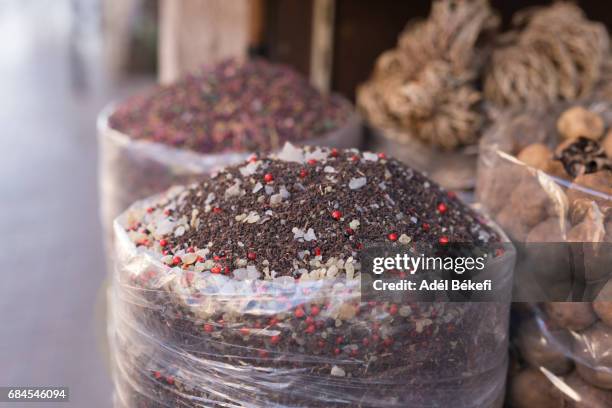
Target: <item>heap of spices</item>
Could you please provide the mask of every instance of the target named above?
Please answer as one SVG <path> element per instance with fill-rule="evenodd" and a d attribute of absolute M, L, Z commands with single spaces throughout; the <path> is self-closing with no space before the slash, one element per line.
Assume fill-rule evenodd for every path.
<path fill-rule="evenodd" d="M 349 101 L 336 94 L 324 95 L 309 85 L 308 80 L 286 66 L 273 64 L 260 59 L 243 61 L 227 60 L 183 78 L 171 85 L 158 87 L 146 93 L 132 97 L 102 114 L 98 125 L 101 172 L 100 180 L 103 215 L 103 224 L 110 237 L 113 219 L 135 201 L 164 190 L 173 185 L 190 183 L 220 167 L 241 162 L 254 153 L 278 150 L 287 141 L 341 147 L 358 147 L 361 143 L 362 130 L 360 120 Z M 261 175 L 268 183 L 274 181 L 272 175 Z"/>
<path fill-rule="evenodd" d="M 223 170 L 189 187 L 179 188 L 145 203 L 137 203 L 119 219 L 116 239 L 118 243 L 112 335 L 120 395 L 127 407 L 194 406 L 391 407 L 420 406 L 497 407 L 502 396 L 505 373 L 509 303 L 394 303 L 386 301 L 361 302 L 359 282 L 363 247 L 376 242 L 399 246 L 419 242 L 432 249 L 439 241 L 484 244 L 500 241 L 500 236 L 483 222 L 481 217 L 427 178 L 395 160 L 374 153 L 314 147 L 296 148 L 289 144 L 276 156 L 255 159 Z"/>
<path fill-rule="evenodd" d="M 216 153 L 230 151 L 268 151 L 280 147 L 287 141 L 298 142 L 323 136 L 345 125 L 354 113 L 349 102 L 337 95 L 323 95 L 309 84 L 306 78 L 286 66 L 273 64 L 259 58 L 245 61 L 230 59 L 217 65 L 205 68 L 168 86 L 161 86 L 147 93 L 132 97 L 119 106 L 110 117 L 111 127 L 135 139 L 142 139 L 191 150 L 200 153 Z"/>

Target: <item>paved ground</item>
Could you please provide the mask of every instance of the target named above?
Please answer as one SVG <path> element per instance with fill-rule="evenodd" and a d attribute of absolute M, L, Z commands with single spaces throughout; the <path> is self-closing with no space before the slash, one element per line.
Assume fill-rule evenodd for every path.
<path fill-rule="evenodd" d="M 62 0 L 3 0 L 0 4 L 0 38 L 2 42 L 0 64 L 0 145 L 2 149 L 0 159 L 0 306 L 0 385 L 65 385 L 71 387 L 71 407 L 110 407 L 111 386 L 103 349 L 104 323 L 101 304 L 105 275 L 97 203 L 95 116 L 104 103 L 117 94 L 104 79 L 99 41 L 94 31 L 77 31 L 71 23 L 70 2 Z"/>

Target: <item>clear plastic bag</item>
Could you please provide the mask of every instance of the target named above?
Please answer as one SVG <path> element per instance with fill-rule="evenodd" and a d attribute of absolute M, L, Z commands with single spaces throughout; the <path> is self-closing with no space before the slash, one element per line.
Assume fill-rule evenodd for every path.
<path fill-rule="evenodd" d="M 612 124 L 612 104 L 604 101 L 591 101 L 551 107 L 543 111 L 509 113 L 502 115 L 481 141 L 476 197 L 492 215 L 494 219 L 516 242 L 537 243 L 573 243 L 584 250 L 586 284 L 596 284 L 599 291 L 592 302 L 570 302 L 578 299 L 571 297 L 567 301 L 520 303 L 513 308 L 518 316 L 514 341 L 522 368 L 512 375 L 509 394 L 511 406 L 516 408 L 565 407 L 612 407 L 612 304 L 609 300 L 612 290 L 608 275 L 590 276 L 590 260 L 602 255 L 608 257 L 612 254 L 600 253 L 609 250 L 612 237 L 612 172 L 604 168 L 589 174 L 572 176 L 565 166 L 539 154 L 522 156 L 530 165 L 516 157 L 529 145 L 537 143 L 559 153 L 560 114 L 575 106 L 581 106 L 603 118 L 605 136 Z M 578 278 L 575 271 L 558 268 L 555 272 L 559 281 L 575 282 Z M 539 299 L 531 287 L 520 289 L 526 291 L 522 299 Z M 517 276 L 520 280 L 523 273 L 537 273 L 532 270 L 524 270 L 518 265 Z M 582 163 L 579 159 L 578 164 L 592 166 L 591 162 Z"/>
<path fill-rule="evenodd" d="M 205 174 L 209 174 L 222 167 L 241 162 L 250 156 L 255 152 L 233 152 L 213 154 L 200 154 L 189 150 L 176 148 L 159 143 L 134 139 L 110 127 L 108 120 L 114 109 L 114 104 L 110 104 L 98 117 L 99 174 L 102 223 L 108 237 L 112 236 L 112 221 L 135 201 L 165 190 L 173 185 L 188 184 Z M 306 144 L 336 147 L 341 148 L 360 147 L 362 142 L 362 122 L 358 114 L 353 114 L 342 127 L 324 136 L 309 140 Z"/>
<path fill-rule="evenodd" d="M 220 274 L 198 273 L 168 266 L 160 261 L 159 255 L 134 245 L 125 231 L 136 213 L 144 211 L 161 198 L 154 198 L 136 203 L 114 223 L 116 254 L 113 281 L 109 301 L 111 307 L 109 331 L 114 367 L 117 406 L 130 407 L 484 407 L 501 407 L 504 398 L 507 363 L 509 301 L 470 303 L 414 303 L 394 306 L 385 302 L 362 302 L 359 277 L 349 280 L 345 277 L 310 281 L 296 281 L 291 277 L 263 280 L 246 276 L 243 281 Z M 515 255 L 509 252 L 502 255 L 504 276 L 511 276 Z M 507 284 L 504 292 L 509 300 L 510 288 Z"/>
<path fill-rule="evenodd" d="M 562 302 L 527 306 L 530 311 L 521 317 L 513 340 L 517 347 L 521 366 L 510 378 L 509 405 L 513 408 L 531 408 L 564 407 L 596 408 L 612 407 L 612 327 L 601 321 L 593 311 L 592 303 L 587 302 Z M 607 310 L 611 309 L 612 302 L 607 302 Z"/>
<path fill-rule="evenodd" d="M 537 112 L 507 113 L 500 116 L 496 122 L 486 133 L 481 141 L 476 198 L 516 242 L 608 242 L 612 236 L 612 223 L 610 219 L 612 211 L 612 170 L 604 167 L 575 177 L 568 173 L 562 161 L 543 156 L 538 152 L 527 155 L 528 148 L 536 144 L 558 155 L 558 149 L 565 143 L 558 134 L 558 119 L 562 113 L 575 106 L 584 107 L 599 116 L 605 124 L 604 134 L 612 129 L 612 104 L 607 102 L 584 102 L 553 107 Z M 521 160 L 521 154 L 530 161 L 531 165 Z M 606 140 L 610 139 L 611 133 L 607 133 Z M 588 166 L 592 158 L 586 158 Z"/>

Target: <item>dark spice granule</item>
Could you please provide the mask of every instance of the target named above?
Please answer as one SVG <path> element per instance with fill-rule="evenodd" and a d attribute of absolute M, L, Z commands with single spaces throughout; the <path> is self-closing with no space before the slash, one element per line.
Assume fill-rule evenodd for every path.
<path fill-rule="evenodd" d="M 310 85 L 306 79 L 287 66 L 269 63 L 261 59 L 243 60 L 229 59 L 211 67 L 206 67 L 195 73 L 184 77 L 174 84 L 158 87 L 146 93 L 132 97 L 119 105 L 109 120 L 111 127 L 122 132 L 135 139 L 143 139 L 204 153 L 237 152 L 261 150 L 266 151 L 280 147 L 287 141 L 301 141 L 318 137 L 342 127 L 353 113 L 350 103 L 337 95 L 323 95 Z"/>

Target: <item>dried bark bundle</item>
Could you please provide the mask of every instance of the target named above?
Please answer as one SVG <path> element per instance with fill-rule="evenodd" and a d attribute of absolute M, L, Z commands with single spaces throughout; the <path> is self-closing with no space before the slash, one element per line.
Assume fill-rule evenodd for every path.
<path fill-rule="evenodd" d="M 529 9 L 514 16 L 515 29 L 505 35 L 501 42 L 502 46 L 494 51 L 484 79 L 484 95 L 486 99 L 502 107 L 524 105 L 533 106 L 553 103 L 560 100 L 574 100 L 589 95 L 597 84 L 607 76 L 605 72 L 610 65 L 605 63 L 609 56 L 609 38 L 604 25 L 586 19 L 581 9 L 572 3 L 560 2 L 547 7 Z"/>
<path fill-rule="evenodd" d="M 499 19 L 493 12 L 487 0 L 439 0 L 434 2 L 428 19 L 408 26 L 400 36 L 397 47 L 382 54 L 378 59 L 371 79 L 358 89 L 358 104 L 368 119 L 378 127 L 397 130 L 394 137 L 408 141 L 415 136 L 433 145 L 446 149 L 451 149 L 477 141 L 484 117 L 479 105 L 481 94 L 475 86 L 491 48 L 493 35 L 499 26 Z"/>
<path fill-rule="evenodd" d="M 608 55 L 603 64 L 602 65 L 601 79 L 600 80 L 597 87 L 594 92 L 595 97 L 602 99 L 612 99 L 612 55 Z"/>

